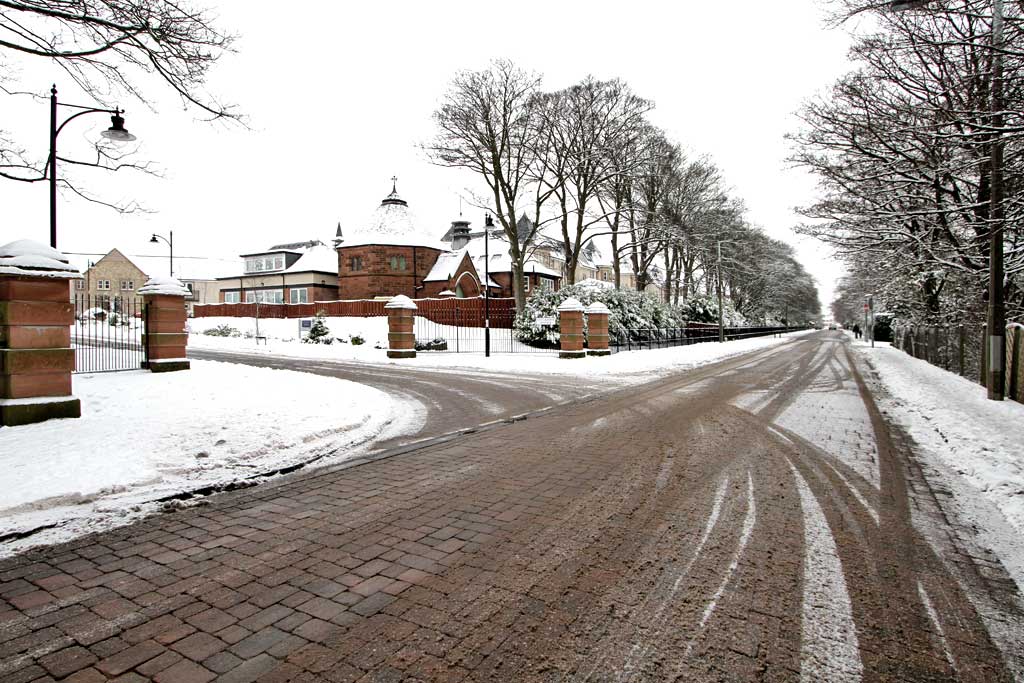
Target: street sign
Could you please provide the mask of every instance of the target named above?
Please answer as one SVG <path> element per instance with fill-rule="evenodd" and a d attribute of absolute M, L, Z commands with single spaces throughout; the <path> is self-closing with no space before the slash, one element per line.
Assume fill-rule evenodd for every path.
<path fill-rule="evenodd" d="M 538 317 L 536 320 L 536 324 L 539 326 L 554 326 L 557 322 L 555 316 L 547 316 L 543 317 Z"/>

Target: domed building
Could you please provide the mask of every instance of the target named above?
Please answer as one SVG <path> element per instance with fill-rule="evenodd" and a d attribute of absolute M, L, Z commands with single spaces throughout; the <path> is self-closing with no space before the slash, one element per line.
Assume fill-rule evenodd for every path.
<path fill-rule="evenodd" d="M 384 198 L 367 222 L 348 235 L 342 235 L 340 227 L 337 239 L 339 296 L 343 299 L 365 299 L 403 294 L 412 298 L 434 297 L 447 290 L 459 296 L 473 297 L 482 293 L 479 277 L 466 250 L 454 250 L 421 229 L 407 203 L 397 193 L 396 178 L 391 193 Z"/>

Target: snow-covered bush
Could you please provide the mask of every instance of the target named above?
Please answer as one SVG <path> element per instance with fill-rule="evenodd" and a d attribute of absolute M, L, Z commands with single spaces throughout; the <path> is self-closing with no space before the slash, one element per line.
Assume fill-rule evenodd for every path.
<path fill-rule="evenodd" d="M 436 337 L 429 341 L 425 341 L 417 340 L 415 343 L 415 350 L 420 351 L 446 351 L 448 347 L 447 344 L 447 340 L 442 337 Z"/>
<path fill-rule="evenodd" d="M 307 336 L 303 339 L 304 343 L 330 345 L 334 340 L 325 322 L 324 316 L 322 312 L 318 312 L 314 320 Z"/>
<path fill-rule="evenodd" d="M 609 334 L 614 339 L 626 339 L 627 330 L 676 328 L 684 326 L 688 322 L 717 322 L 717 300 L 711 297 L 693 297 L 680 307 L 664 303 L 654 294 L 632 290 L 570 285 L 555 291 L 535 291 L 528 300 L 524 309 L 517 314 L 514 327 L 517 338 L 525 343 L 537 345 L 553 344 L 559 340 L 557 321 L 559 304 L 571 296 L 587 306 L 594 302 L 601 302 L 609 308 Z M 747 322 L 726 302 L 724 316 L 726 325 L 743 325 Z M 538 318 L 551 317 L 556 319 L 555 326 L 542 326 L 537 323 Z"/>
<path fill-rule="evenodd" d="M 203 335 L 222 337 L 238 337 L 242 336 L 240 331 L 227 324 L 222 324 L 203 331 Z"/>
<path fill-rule="evenodd" d="M 362 335 L 356 334 L 349 337 L 349 342 L 353 345 L 361 345 L 365 343 L 365 339 Z"/>

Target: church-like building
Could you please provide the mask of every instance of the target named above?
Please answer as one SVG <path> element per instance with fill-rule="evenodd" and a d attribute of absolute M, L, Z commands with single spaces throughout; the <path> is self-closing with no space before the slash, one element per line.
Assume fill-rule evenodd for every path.
<path fill-rule="evenodd" d="M 512 297 L 512 270 L 507 238 L 501 228 L 492 228 L 489 237 L 489 266 L 485 257 L 484 230 L 473 231 L 469 222 L 459 218 L 441 236 L 432 236 L 429 229 L 418 224 L 406 201 L 401 199 L 394 184 L 391 193 L 382 200 L 367 222 L 346 231 L 339 225 L 333 249 L 316 240 L 274 246 L 265 251 L 242 255 L 245 265 L 244 274 L 219 279 L 221 303 L 311 303 L 316 301 L 369 299 L 405 295 L 411 298 L 475 297 L 484 294 L 484 275 L 488 272 L 491 297 Z M 558 289 L 562 273 L 547 266 L 539 258 L 526 261 L 524 284 L 528 293 L 536 289 Z"/>
<path fill-rule="evenodd" d="M 435 237 L 419 226 L 406 201 L 401 199 L 394 185 L 392 191 L 381 203 L 367 223 L 344 236 L 340 227 L 335 243 L 338 254 L 338 286 L 340 299 L 364 299 L 402 294 L 414 298 L 430 298 L 442 296 L 473 297 L 484 294 L 484 274 L 489 274 L 490 295 L 494 297 L 513 297 L 511 260 L 508 254 L 507 238 L 501 229 L 492 229 L 489 238 L 489 264 L 485 263 L 484 231 L 473 232 L 468 221 L 458 218 L 443 236 Z M 562 274 L 530 258 L 525 265 L 524 283 L 528 292 L 536 288 L 558 289 Z"/>

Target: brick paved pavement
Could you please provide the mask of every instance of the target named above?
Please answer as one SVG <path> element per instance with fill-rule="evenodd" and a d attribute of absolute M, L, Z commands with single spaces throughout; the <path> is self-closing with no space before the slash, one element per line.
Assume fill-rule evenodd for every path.
<path fill-rule="evenodd" d="M 211 498 L 206 504 L 0 562 L 0 681 L 340 681 L 797 680 L 818 664 L 833 666 L 837 680 L 1009 680 L 1018 661 L 1002 652 L 987 628 L 994 614 L 979 614 L 979 592 L 996 598 L 1010 590 L 995 558 L 986 559 L 986 579 L 950 573 L 945 551 L 962 561 L 957 541 L 941 549 L 924 541 L 907 514 L 908 503 L 923 509 L 939 504 L 898 438 L 881 426 L 882 489 L 875 489 L 851 467 L 791 430 L 767 426 L 833 363 L 845 361 L 834 344 L 821 337 L 591 401 L 359 467 L 337 467 Z M 807 513 L 797 493 L 797 472 L 815 495 L 836 541 L 859 645 L 856 661 L 835 663 L 828 651 L 807 651 Z M 747 392 L 772 392 L 779 399 L 752 413 L 734 401 Z M 1010 601 L 994 618 L 1020 626 Z M 931 622 L 920 591 L 932 596 L 939 629 Z M 872 525 L 869 507 L 887 521 Z"/>

